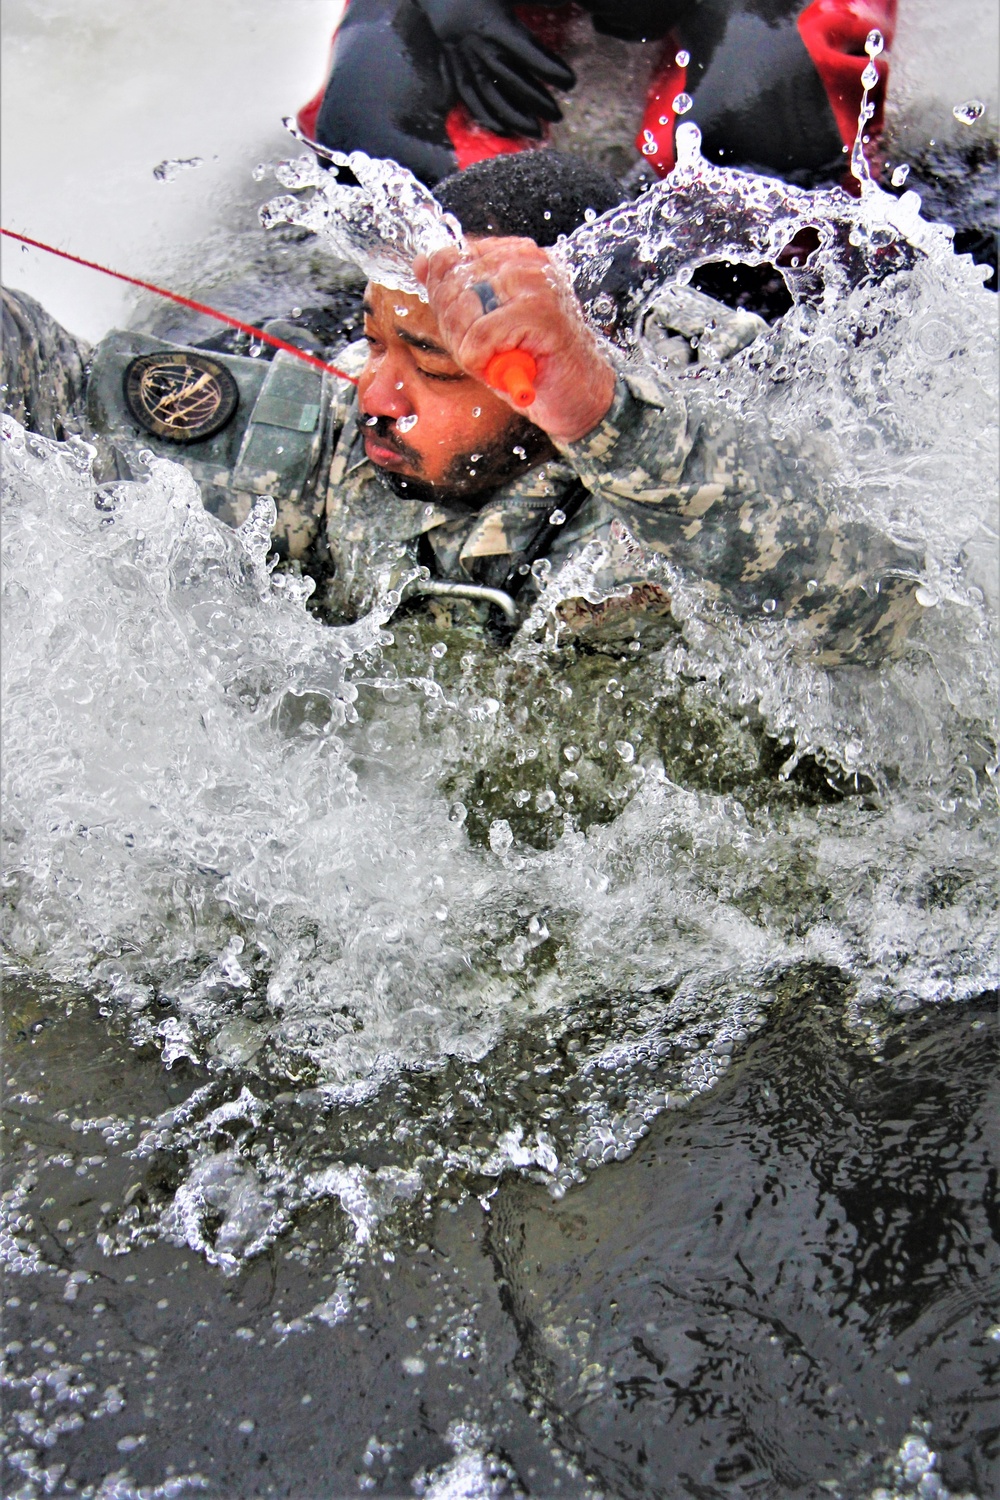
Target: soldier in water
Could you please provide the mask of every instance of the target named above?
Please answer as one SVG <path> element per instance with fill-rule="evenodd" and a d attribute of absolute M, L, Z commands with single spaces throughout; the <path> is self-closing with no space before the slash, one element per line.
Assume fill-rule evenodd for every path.
<path fill-rule="evenodd" d="M 712 383 L 620 374 L 593 334 L 545 251 L 559 235 L 618 203 L 619 186 L 584 163 L 549 151 L 491 158 L 440 184 L 438 198 L 464 227 L 469 249 L 442 251 L 414 265 L 428 301 L 370 284 L 364 300 L 365 339 L 339 352 L 338 364 L 358 377 L 356 389 L 280 352 L 271 363 L 176 346 L 136 333 L 112 333 L 89 358 L 31 299 L 5 292 L 4 402 L 16 418 L 52 436 L 75 430 L 97 443 L 105 477 L 138 474 L 146 448 L 183 463 L 199 482 L 206 507 L 233 525 L 245 519 L 255 495 L 271 494 L 277 506 L 276 548 L 312 573 L 332 619 L 357 618 L 383 592 L 423 566 L 433 584 L 532 597 L 532 562 L 572 563 L 589 543 L 610 597 L 600 605 L 590 584 L 568 589 L 561 610 L 570 627 L 596 629 L 614 618 L 669 611 L 669 592 L 655 580 L 657 557 L 683 571 L 740 618 L 786 618 L 801 647 L 821 664 L 870 663 L 897 650 L 920 610 L 914 594 L 922 560 L 864 523 L 846 519 L 824 479 L 822 457 L 744 424 L 712 396 Z M 761 319 L 678 288 L 649 311 L 645 333 L 669 360 L 711 362 L 734 357 L 765 329 Z M 525 411 L 483 380 L 493 354 L 524 348 L 537 364 L 534 401 Z"/>

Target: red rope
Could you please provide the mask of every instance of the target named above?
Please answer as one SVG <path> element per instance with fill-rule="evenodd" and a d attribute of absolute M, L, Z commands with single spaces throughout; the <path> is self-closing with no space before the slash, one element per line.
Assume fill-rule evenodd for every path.
<path fill-rule="evenodd" d="M 163 288 L 153 283 L 130 276 L 19 233 L 0 227 L 0 234 L 77 264 L 154 293 L 185 307 L 210 316 L 275 348 L 283 350 L 316 368 L 357 385 L 359 380 L 346 372 L 307 353 L 295 345 L 207 305 Z"/>

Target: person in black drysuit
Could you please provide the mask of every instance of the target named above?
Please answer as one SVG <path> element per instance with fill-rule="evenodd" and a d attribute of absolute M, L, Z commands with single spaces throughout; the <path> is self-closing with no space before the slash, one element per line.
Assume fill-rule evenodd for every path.
<path fill-rule="evenodd" d="M 661 176 L 673 166 L 674 98 L 685 93 L 693 102 L 684 116 L 701 127 L 705 156 L 729 165 L 753 167 L 805 182 L 836 179 L 845 170 L 844 147 L 855 137 L 866 36 L 875 27 L 891 42 L 897 0 L 706 0 L 582 0 L 579 7 L 555 0 L 517 7 L 508 0 L 350 0 L 335 38 L 325 89 L 298 116 L 305 133 L 325 147 L 397 160 L 430 185 L 476 159 L 536 142 L 561 114 L 552 90 L 572 90 L 575 74 L 542 37 L 558 41 L 559 27 L 575 9 L 589 12 L 595 32 L 629 42 L 664 42 L 645 101 L 636 98 L 637 145 Z"/>

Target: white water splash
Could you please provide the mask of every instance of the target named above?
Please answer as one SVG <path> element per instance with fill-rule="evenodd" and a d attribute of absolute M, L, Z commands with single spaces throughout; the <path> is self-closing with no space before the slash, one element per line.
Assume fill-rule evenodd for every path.
<path fill-rule="evenodd" d="M 766 1013 L 780 975 L 803 963 L 835 969 L 862 1011 L 975 995 L 995 978 L 993 650 L 990 623 L 996 361 L 993 305 L 972 262 L 952 255 L 949 231 L 922 222 L 914 196 L 815 194 L 705 164 L 687 125 L 671 181 L 576 233 L 557 252 L 591 316 L 637 366 L 652 358 L 642 338 L 643 308 L 658 286 L 716 258 L 770 264 L 805 226 L 819 245 L 782 270 L 796 306 L 737 360 L 670 375 L 692 399 L 725 403 L 742 422 L 826 445 L 827 480 L 866 521 L 926 551 L 925 619 L 900 662 L 881 671 L 825 672 L 798 662 L 787 623 L 765 615 L 750 628 L 721 614 L 696 583 L 658 564 L 683 634 L 633 659 L 577 659 L 543 637 L 561 597 L 608 598 L 598 547 L 561 573 L 539 566 L 540 605 L 519 644 L 502 660 L 475 644 L 436 654 L 404 620 L 384 631 L 397 597 L 349 630 L 324 629 L 306 611 L 307 583 L 267 572 L 268 505 L 235 534 L 205 514 L 187 473 L 160 461 L 137 483 L 97 486 L 81 447 L 58 447 L 4 427 L 6 948 L 14 967 L 97 987 L 165 1057 L 207 1062 L 217 1078 L 168 1142 L 187 1175 L 158 1225 L 232 1270 L 276 1235 L 318 1182 L 346 1208 L 356 1243 L 409 1204 L 408 1190 L 384 1200 L 377 1164 L 354 1182 L 347 1153 L 300 1170 L 246 1150 L 277 1108 L 245 1079 L 307 1075 L 318 1107 L 362 1106 L 385 1086 L 455 1065 L 480 1091 L 476 1130 L 422 1104 L 442 1139 L 415 1166 L 429 1191 L 453 1174 L 532 1171 L 559 1192 L 588 1168 L 628 1153 L 657 1113 L 713 1086 Z M 787 746 L 787 773 L 804 755 L 872 782 L 869 793 L 824 805 L 788 804 L 751 769 L 758 805 L 694 778 L 700 741 L 718 731 L 721 762 L 747 754 L 746 734 L 761 721 Z M 543 1113 L 487 1105 L 509 1085 L 490 1058 L 523 1028 L 542 1025 L 545 1069 L 562 1068 Z M 657 738 L 695 683 L 688 747 L 667 772 Z M 586 1028 L 587 996 L 614 1000 L 608 1029 L 562 1059 L 562 1039 Z M 582 810 L 586 785 L 605 787 L 618 816 L 590 822 Z M 400 218 L 397 169 L 384 169 L 381 206 Z M 401 277 L 415 242 L 394 240 L 390 272 Z M 367 246 L 383 246 L 381 219 L 360 215 Z M 326 175 L 310 200 L 333 222 Z M 526 805 L 544 838 L 517 832 Z M 430 213 L 427 234 L 454 231 Z M 471 785 L 458 805 L 448 778 Z"/>
<path fill-rule="evenodd" d="M 318 234 L 331 254 L 356 266 L 368 277 L 390 288 L 426 298 L 426 294 L 411 272 L 415 256 L 465 244 L 459 223 L 453 216 L 444 212 L 431 192 L 414 175 L 393 162 L 370 158 L 364 153 L 324 152 L 335 166 L 346 168 L 357 180 L 357 185 L 340 182 L 334 172 L 324 169 L 312 153 L 279 165 L 275 173 L 282 184 L 295 192 L 311 192 L 310 198 L 280 197 L 269 202 L 259 214 L 264 228 L 290 223 Z"/>

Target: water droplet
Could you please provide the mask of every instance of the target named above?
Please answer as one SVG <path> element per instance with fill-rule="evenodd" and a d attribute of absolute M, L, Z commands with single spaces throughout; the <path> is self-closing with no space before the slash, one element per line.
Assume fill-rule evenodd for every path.
<path fill-rule="evenodd" d="M 896 167 L 892 173 L 891 180 L 892 186 L 899 188 L 904 185 L 911 169 L 907 163 Z"/>
<path fill-rule="evenodd" d="M 404 383 L 401 381 L 397 381 L 394 388 L 398 391 L 403 389 Z"/>
<path fill-rule="evenodd" d="M 405 317 L 409 315 L 409 310 L 406 306 L 398 305 L 393 307 L 395 314 L 400 317 Z"/>
<path fill-rule="evenodd" d="M 238 1431 L 247 1434 L 252 1433 L 255 1429 L 255 1422 L 250 1419 L 242 1420 L 238 1425 Z"/>
<path fill-rule="evenodd" d="M 364 417 L 364 426 L 373 427 L 377 425 L 378 418 L 375 415 Z"/>
<path fill-rule="evenodd" d="M 954 107 L 952 113 L 959 122 L 971 126 L 981 118 L 985 112 L 986 105 L 980 100 L 973 99 Z"/>
<path fill-rule="evenodd" d="M 861 80 L 863 87 L 867 90 L 874 88 L 879 79 L 879 75 L 873 63 L 869 63 L 862 73 Z"/>
<path fill-rule="evenodd" d="M 555 792 L 548 788 L 543 791 L 538 793 L 535 799 L 535 806 L 537 811 L 542 812 L 548 811 L 555 807 L 557 799 Z"/>
<path fill-rule="evenodd" d="M 777 608 L 777 600 L 770 598 L 763 601 L 762 608 L 765 613 L 770 614 L 775 612 Z"/>
<path fill-rule="evenodd" d="M 868 34 L 865 45 L 865 51 L 871 59 L 877 56 L 883 51 L 884 45 L 884 37 L 880 30 L 876 29 L 872 29 Z"/>
<path fill-rule="evenodd" d="M 431 648 L 431 656 L 438 660 L 442 659 L 447 653 L 448 648 L 446 643 L 442 642 L 437 642 Z"/>
<path fill-rule="evenodd" d="M 515 456 L 516 456 L 523 461 L 527 458 L 526 450 L 520 445 L 515 445 L 512 450 Z"/>
<path fill-rule="evenodd" d="M 700 157 L 700 149 L 702 137 L 699 127 L 692 122 L 685 122 L 678 126 L 675 136 L 675 142 L 678 164 L 688 164 L 693 166 Z"/>
<path fill-rule="evenodd" d="M 478 463 L 482 459 L 483 455 L 480 453 L 472 453 L 470 456 L 471 461 L 474 463 Z"/>
<path fill-rule="evenodd" d="M 621 759 L 625 764 L 629 764 L 634 761 L 635 753 L 634 747 L 628 740 L 615 741 L 615 749 Z"/>
<path fill-rule="evenodd" d="M 566 521 L 566 514 L 559 508 L 553 510 L 549 517 L 549 523 L 554 526 L 562 526 Z"/>
<path fill-rule="evenodd" d="M 475 418 L 479 418 L 482 413 L 482 408 L 477 406 L 472 409 L 472 416 Z"/>
<path fill-rule="evenodd" d="M 551 211 L 545 210 L 543 213 L 543 219 L 547 221 L 551 220 Z"/>
<path fill-rule="evenodd" d="M 396 420 L 395 425 L 398 431 L 403 432 L 409 432 L 417 424 L 418 420 L 417 414 L 408 414 Z"/>
<path fill-rule="evenodd" d="M 660 115 L 658 123 L 665 126 L 669 124 L 669 117 L 665 115 Z"/>
<path fill-rule="evenodd" d="M 681 49 L 676 53 L 675 62 L 678 67 L 687 67 L 690 62 L 690 53 L 685 49 Z"/>
<path fill-rule="evenodd" d="M 598 217 L 595 209 L 587 207 L 584 212 L 584 218 L 587 223 L 594 223 Z"/>
<path fill-rule="evenodd" d="M 676 115 L 682 115 L 688 113 L 693 106 L 693 100 L 691 96 L 685 92 L 682 92 L 677 95 L 672 102 L 672 108 Z"/>
<path fill-rule="evenodd" d="M 509 850 L 513 842 L 513 833 L 509 822 L 505 819 L 496 819 L 490 825 L 488 838 L 492 852 L 502 856 Z"/>
<path fill-rule="evenodd" d="M 819 589 L 819 582 L 815 579 L 809 579 L 806 584 L 806 590 L 807 594 L 813 594 Z"/>

